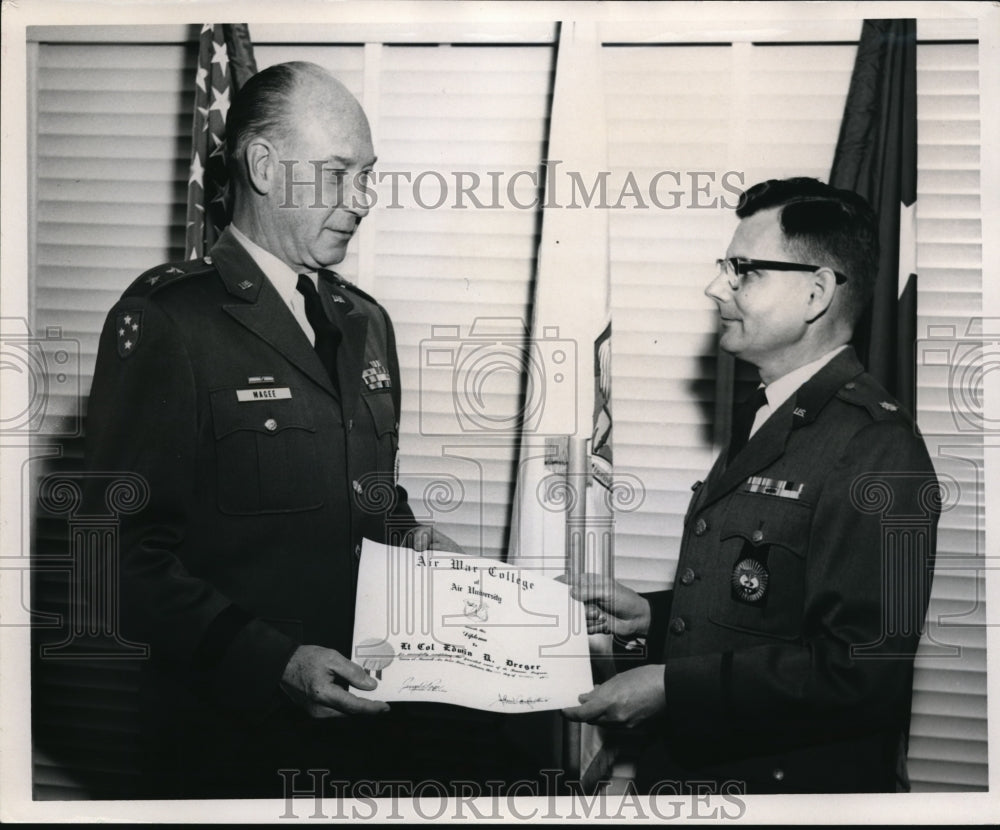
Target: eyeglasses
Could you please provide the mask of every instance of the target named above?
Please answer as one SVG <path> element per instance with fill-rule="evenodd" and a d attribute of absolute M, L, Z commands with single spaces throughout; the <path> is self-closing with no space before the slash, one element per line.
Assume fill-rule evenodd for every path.
<path fill-rule="evenodd" d="M 781 271 L 806 271 L 815 273 L 824 266 L 778 261 L 754 259 L 739 257 L 731 257 L 715 260 L 719 275 L 724 275 L 732 291 L 739 290 L 747 273 L 754 271 L 774 270 Z M 837 284 L 845 283 L 848 279 L 843 273 L 833 270 Z"/>

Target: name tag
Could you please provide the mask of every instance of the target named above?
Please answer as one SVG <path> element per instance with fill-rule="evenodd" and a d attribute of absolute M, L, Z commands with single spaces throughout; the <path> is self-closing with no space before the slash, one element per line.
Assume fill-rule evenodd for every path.
<path fill-rule="evenodd" d="M 272 388 L 242 389 L 236 392 L 238 401 L 243 402 L 267 400 L 289 399 L 292 397 L 290 388 L 286 387 L 276 387 Z"/>

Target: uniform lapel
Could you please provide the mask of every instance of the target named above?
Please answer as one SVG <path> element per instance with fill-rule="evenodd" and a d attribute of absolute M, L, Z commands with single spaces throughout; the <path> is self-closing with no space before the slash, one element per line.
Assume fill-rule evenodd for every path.
<path fill-rule="evenodd" d="M 863 372 L 853 349 L 849 347 L 834 357 L 810 379 L 788 400 L 777 409 L 726 468 L 722 458 L 718 459 L 705 485 L 706 493 L 702 508 L 726 495 L 752 475 L 771 465 L 783 455 L 792 431 L 812 422 L 835 394 L 845 383 Z"/>
<path fill-rule="evenodd" d="M 794 395 L 792 400 L 787 401 L 773 413 L 736 456 L 728 466 L 722 466 L 726 463 L 720 458 L 719 465 L 719 474 L 715 481 L 710 480 L 707 486 L 705 505 L 719 499 L 751 475 L 768 466 L 783 455 L 791 429 L 791 414 L 794 407 Z"/>
<path fill-rule="evenodd" d="M 216 266 L 227 289 L 239 301 L 222 307 L 228 314 L 254 334 L 270 345 L 332 396 L 337 397 L 333 384 L 321 361 L 296 320 L 276 290 L 251 257 L 227 229 L 211 250 L 211 262 Z"/>
<path fill-rule="evenodd" d="M 338 286 L 333 279 L 321 273 L 320 282 L 320 297 L 328 314 L 342 332 L 342 338 L 337 351 L 338 374 L 340 379 L 340 392 L 344 418 L 349 420 L 353 417 L 359 394 L 363 368 L 364 352 L 367 336 L 368 316 L 354 305 L 349 292 Z"/>

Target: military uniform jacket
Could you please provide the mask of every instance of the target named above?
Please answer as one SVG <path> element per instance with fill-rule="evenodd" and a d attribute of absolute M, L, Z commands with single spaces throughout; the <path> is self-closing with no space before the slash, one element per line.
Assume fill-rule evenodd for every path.
<path fill-rule="evenodd" d="M 226 232 L 205 259 L 158 267 L 138 278 L 110 312 L 103 330 L 88 412 L 89 468 L 137 473 L 148 482 L 148 504 L 121 520 L 121 588 L 127 633 L 150 644 L 154 661 L 202 692 L 214 692 L 227 709 L 262 716 L 280 701 L 279 677 L 298 644 L 317 644 L 350 653 L 358 556 L 362 536 L 384 541 L 389 528 L 408 529 L 415 521 L 395 478 L 400 398 L 399 370 L 392 326 L 387 314 L 372 298 L 336 279 L 320 282 L 320 294 L 328 312 L 344 334 L 338 353 L 339 393 L 292 313 L 246 251 Z"/>
<path fill-rule="evenodd" d="M 704 483 L 696 486 L 686 517 L 673 590 L 650 596 L 653 618 L 647 642 L 649 662 L 665 665 L 666 713 L 640 772 L 647 785 L 660 777 L 739 782 L 749 792 L 894 790 L 900 746 L 908 728 L 913 660 L 930 595 L 938 506 L 937 480 L 923 442 L 908 417 L 846 349 L 831 360 L 768 419 L 727 467 L 725 449 Z"/>

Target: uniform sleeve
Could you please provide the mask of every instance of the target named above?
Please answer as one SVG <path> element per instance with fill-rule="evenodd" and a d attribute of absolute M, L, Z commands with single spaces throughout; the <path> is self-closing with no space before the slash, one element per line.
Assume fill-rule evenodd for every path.
<path fill-rule="evenodd" d="M 650 604 L 650 625 L 641 645 L 636 648 L 634 640 L 624 641 L 617 637 L 614 638 L 614 652 L 617 671 L 622 672 L 647 664 L 657 662 L 664 649 L 667 626 L 670 615 L 673 593 L 672 589 L 639 594 Z"/>
<path fill-rule="evenodd" d="M 383 316 L 385 321 L 387 345 L 387 354 L 389 362 L 389 372 L 392 379 L 392 396 L 397 426 L 401 421 L 401 381 L 397 347 L 392 322 L 388 313 L 382 308 Z M 396 497 L 390 518 L 393 526 L 405 530 L 418 525 L 408 501 L 408 493 L 397 481 L 394 485 L 396 490 Z"/>
<path fill-rule="evenodd" d="M 665 667 L 668 728 L 672 734 L 710 736 L 761 735 L 835 735 L 883 727 L 906 716 L 911 688 L 912 665 L 929 599 L 937 517 L 933 493 L 936 480 L 925 446 L 906 423 L 896 420 L 874 422 L 854 435 L 827 480 L 815 508 L 806 555 L 802 635 L 791 641 L 756 639 L 761 644 L 713 654 L 673 659 Z M 907 536 L 920 516 L 929 516 L 930 532 L 921 543 L 907 544 Z M 904 519 L 891 526 L 884 521 L 886 514 Z"/>
<path fill-rule="evenodd" d="M 120 538 L 122 621 L 128 636 L 149 643 L 155 659 L 164 659 L 221 697 L 228 707 L 260 713 L 279 700 L 279 681 L 286 663 L 298 644 L 233 604 L 207 581 L 191 574 L 177 554 L 185 543 L 197 468 L 198 402 L 190 358 L 172 320 L 149 298 L 123 301 L 109 313 L 102 334 L 88 409 L 87 450 L 89 471 L 137 473 L 148 484 L 148 504 L 135 514 L 121 517 Z M 140 328 L 127 356 L 119 355 L 119 330 L 125 314 Z"/>

